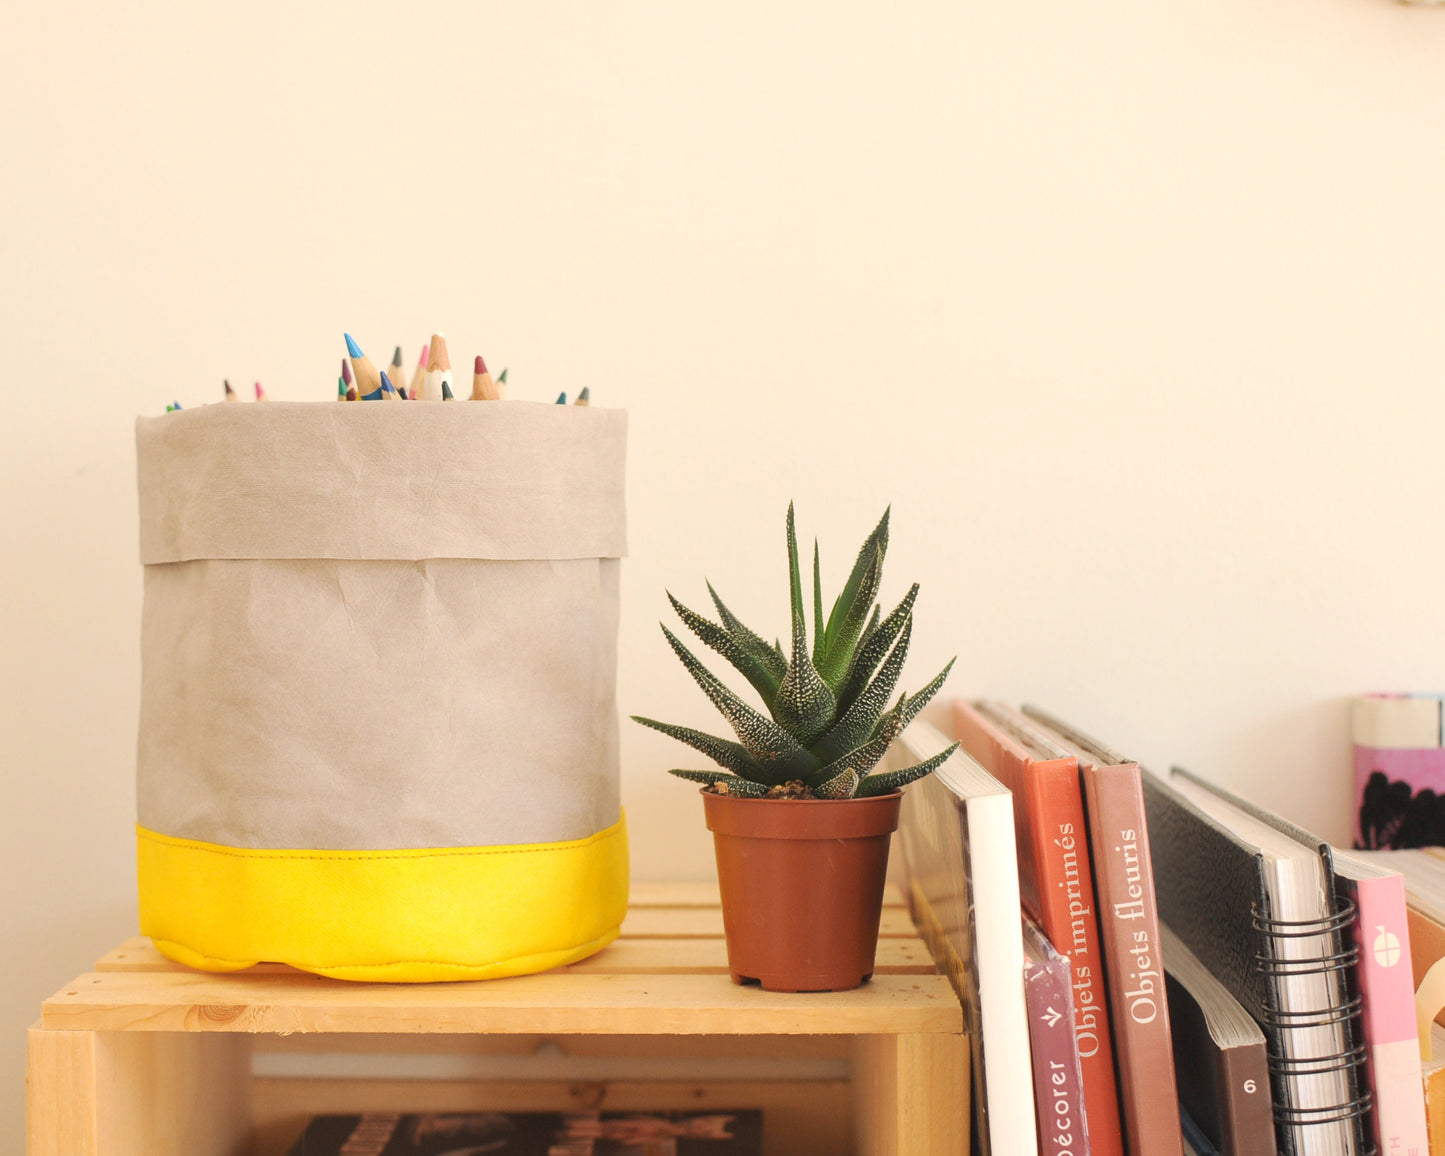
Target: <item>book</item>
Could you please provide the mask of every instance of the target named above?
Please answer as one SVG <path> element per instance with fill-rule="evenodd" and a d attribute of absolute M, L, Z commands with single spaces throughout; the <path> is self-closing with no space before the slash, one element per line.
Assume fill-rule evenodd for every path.
<path fill-rule="evenodd" d="M 1445 696 L 1370 694 L 1355 698 L 1352 711 L 1355 811 L 1354 845 L 1362 849 L 1401 849 L 1445 843 Z"/>
<path fill-rule="evenodd" d="M 1024 983 L 1033 1067 L 1033 1082 L 1038 1119 L 1039 1149 L 1042 1156 L 1072 1156 L 1080 1152 L 1095 1153 L 1088 1124 L 1078 1041 L 1073 1025 L 1072 970 L 1069 959 L 1057 951 L 1037 923 L 1023 915 Z"/>
<path fill-rule="evenodd" d="M 1215 978 L 1170 928 L 1162 923 L 1161 932 L 1178 1092 L 1184 1117 L 1207 1139 L 1209 1147 L 1225 1156 L 1273 1156 L 1277 1151 L 1266 1040 L 1260 1027 L 1220 981 Z"/>
<path fill-rule="evenodd" d="M 704 1111 L 522 1113 L 484 1112 L 431 1114 L 374 1113 L 313 1116 L 288 1156 L 657 1156 L 757 1156 L 761 1151 L 761 1111 L 728 1109 Z"/>
<path fill-rule="evenodd" d="M 1025 706 L 1022 710 L 1078 759 L 1085 797 L 1090 853 L 1094 873 L 1126 1145 L 1129 1156 L 1177 1156 L 1183 1149 L 1163 967 L 1160 960 L 1159 917 L 1139 766 L 1035 707 Z"/>
<path fill-rule="evenodd" d="M 1417 990 L 1429 967 L 1445 956 L 1445 854 L 1439 849 L 1422 849 L 1389 851 L 1356 850 L 1355 856 L 1401 873 L 1406 891 L 1407 922 L 1412 969 L 1411 982 Z"/>
<path fill-rule="evenodd" d="M 1162 918 L 1263 1029 L 1267 1040 L 1277 1142 L 1281 1151 L 1300 1155 L 1354 1156 L 1367 1150 L 1361 1117 L 1370 1099 L 1359 1083 L 1360 1056 L 1345 1025 L 1352 1009 L 1343 974 L 1353 955 L 1343 947 L 1340 929 L 1349 919 L 1342 915 L 1320 851 L 1242 809 L 1187 774 L 1177 771 L 1167 782 L 1149 773 L 1142 780 L 1151 839 L 1155 850 L 1155 880 Z"/>
<path fill-rule="evenodd" d="M 1073 974 L 1076 1037 L 1081 1060 L 1090 1149 L 1094 1156 L 1124 1156 L 1112 1034 L 1109 1025 L 1102 952 L 1078 760 L 1027 717 L 1005 704 L 956 700 L 953 705 L 954 737 L 1013 794 L 1021 902 L 1049 940 L 1068 956 Z"/>
<path fill-rule="evenodd" d="M 1227 790 L 1176 768 L 1175 774 L 1208 790 L 1211 794 L 1317 852 L 1335 892 L 1337 909 L 1349 925 L 1341 946 L 1348 949 L 1354 961 L 1341 971 L 1360 1013 L 1343 1021 L 1348 1046 L 1362 1055 L 1361 1071 L 1369 1094 L 1369 1108 L 1365 1115 L 1366 1136 L 1380 1153 L 1424 1150 L 1427 1144 L 1423 1106 L 1414 1090 L 1414 1073 L 1420 1054 L 1414 995 L 1415 984 L 1410 975 L 1409 931 L 1405 887 L 1401 872 L 1382 862 L 1335 848 L 1308 831 Z"/>
<path fill-rule="evenodd" d="M 1337 849 L 1331 858 L 1337 887 L 1356 912 L 1349 931 L 1359 959 L 1354 970 L 1360 1007 L 1366 1071 L 1372 1104 L 1369 1124 L 1379 1153 L 1427 1152 L 1428 1140 L 1425 1107 L 1414 1082 L 1421 1052 L 1416 1016 L 1406 892 L 1401 872 Z"/>
<path fill-rule="evenodd" d="M 977 1150 L 982 1156 L 1037 1156 L 1036 1118 L 1023 979 L 1024 961 L 1012 797 L 1003 785 L 960 748 L 932 774 L 911 785 L 903 794 L 899 833 L 909 874 L 913 915 L 936 960 L 953 981 L 964 1009 L 965 1030 L 971 1039 Z M 951 744 L 932 724 L 919 720 L 911 723 L 895 741 L 889 757 L 906 766 L 930 758 Z"/>

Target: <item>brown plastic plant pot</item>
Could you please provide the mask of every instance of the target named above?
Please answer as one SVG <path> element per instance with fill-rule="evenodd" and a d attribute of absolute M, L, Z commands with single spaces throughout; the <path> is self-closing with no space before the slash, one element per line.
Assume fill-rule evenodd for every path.
<path fill-rule="evenodd" d="M 759 799 L 716 794 L 703 790 L 706 824 L 713 831 L 730 974 L 735 983 L 758 981 L 765 990 L 790 992 L 847 990 L 861 985 L 873 972 L 891 834 L 897 828 L 902 792 L 877 797 L 840 800 Z"/>

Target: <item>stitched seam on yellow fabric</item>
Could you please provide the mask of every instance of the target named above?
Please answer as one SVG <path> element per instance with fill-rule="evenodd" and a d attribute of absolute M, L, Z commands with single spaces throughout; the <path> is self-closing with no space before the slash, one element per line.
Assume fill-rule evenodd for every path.
<path fill-rule="evenodd" d="M 379 969 L 422 965 L 473 971 L 494 969 L 499 966 L 524 965 L 533 960 L 550 958 L 586 950 L 596 945 L 599 950 L 617 939 L 618 927 L 614 927 L 602 936 L 568 947 L 510 957 L 484 964 L 471 964 L 444 959 L 391 960 L 370 964 L 290 963 L 286 965 L 303 971 L 332 972 L 357 971 L 370 971 Z M 242 962 L 197 952 L 172 940 L 160 939 L 152 942 L 166 944 L 208 962 L 233 966 Z M 249 963 L 237 969 L 244 970 L 257 964 Z"/>
<path fill-rule="evenodd" d="M 380 968 L 423 965 L 473 970 L 479 970 L 496 966 L 496 964 L 468 964 L 449 960 L 435 959 L 417 959 L 389 961 L 375 964 L 348 964 L 336 965 L 322 964 L 308 965 L 331 972 L 372 970 Z M 577 951 L 581 951 L 594 945 L 604 946 L 617 938 L 615 927 L 609 933 L 573 946 L 520 956 L 509 957 L 500 962 L 507 965 L 524 964 L 532 960 L 572 954 Z"/>
<path fill-rule="evenodd" d="M 306 852 L 272 849 L 231 849 L 218 845 L 159 834 L 137 825 L 137 837 L 156 843 L 207 854 L 244 859 L 275 859 L 291 861 L 307 860 L 356 862 L 361 861 L 392 861 L 437 858 L 469 857 L 549 853 L 587 846 L 621 834 L 622 819 L 616 824 L 584 839 L 545 844 L 466 849 L 424 848 L 382 852 L 356 851 Z"/>

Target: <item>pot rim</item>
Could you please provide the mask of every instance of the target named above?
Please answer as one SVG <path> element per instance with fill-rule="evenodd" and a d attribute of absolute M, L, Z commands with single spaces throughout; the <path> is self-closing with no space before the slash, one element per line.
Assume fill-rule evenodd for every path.
<path fill-rule="evenodd" d="M 863 797 L 852 797 L 844 799 L 820 799 L 774 798 L 734 795 L 724 795 L 708 790 L 705 785 L 697 790 L 700 795 L 750 804 L 773 804 L 836 805 L 842 804 L 869 803 L 892 799 L 902 794 L 902 787 L 882 795 Z"/>

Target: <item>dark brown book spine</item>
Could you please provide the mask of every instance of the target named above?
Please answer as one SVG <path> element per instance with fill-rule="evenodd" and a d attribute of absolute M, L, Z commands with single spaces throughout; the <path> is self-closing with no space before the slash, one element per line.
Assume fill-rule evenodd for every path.
<path fill-rule="evenodd" d="M 1083 772 L 1090 840 L 1101 927 L 1127 1149 L 1131 1156 L 1182 1156 L 1182 1141 L 1152 867 L 1139 768 L 1134 764 L 1086 768 Z"/>
<path fill-rule="evenodd" d="M 1041 1156 L 1069 1156 L 1090 1151 L 1086 1128 L 1079 1049 L 1073 1031 L 1073 1010 L 1070 965 L 1066 958 L 1059 956 L 1046 961 L 1025 961 L 1024 984 L 1028 1016 L 1039 1139 Z"/>
<path fill-rule="evenodd" d="M 1221 1156 L 1250 1156 L 1275 1153 L 1275 1126 L 1266 1049 L 1263 1043 L 1220 1050 L 1217 1072 L 1222 1138 Z"/>

